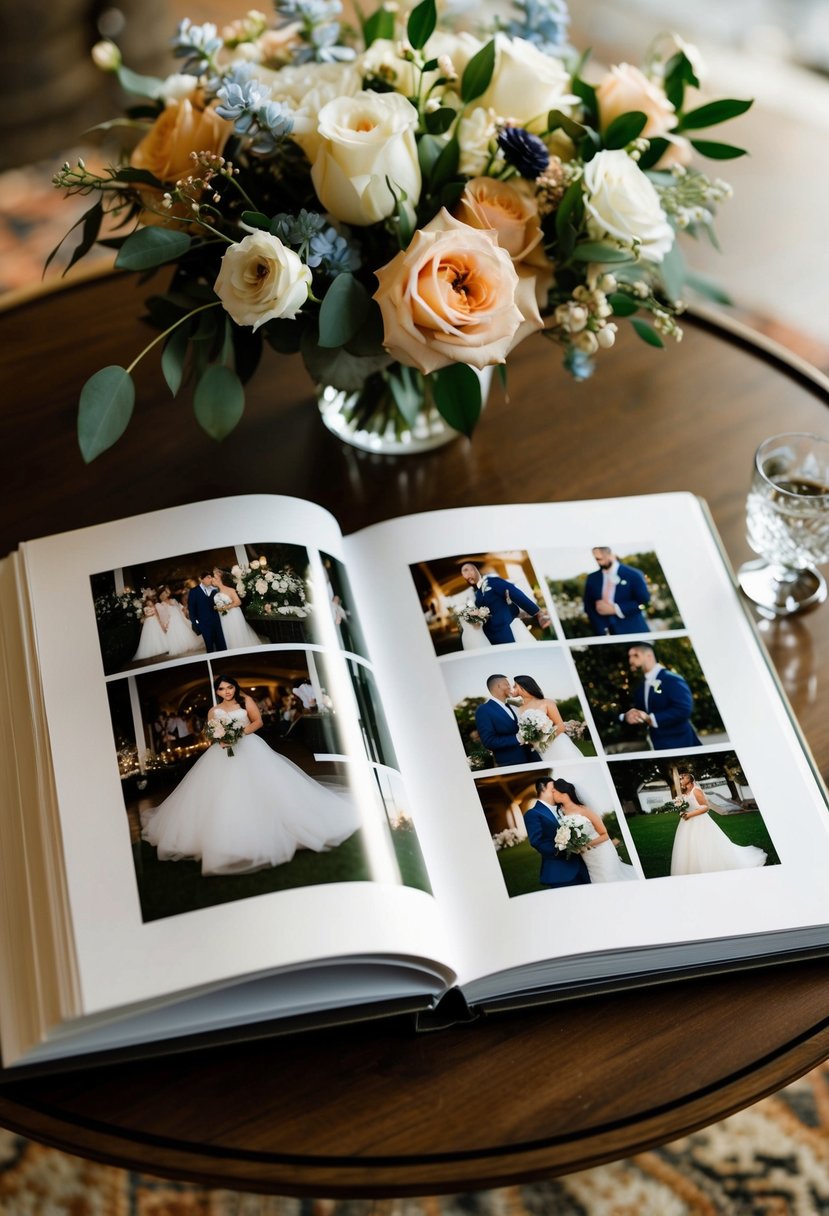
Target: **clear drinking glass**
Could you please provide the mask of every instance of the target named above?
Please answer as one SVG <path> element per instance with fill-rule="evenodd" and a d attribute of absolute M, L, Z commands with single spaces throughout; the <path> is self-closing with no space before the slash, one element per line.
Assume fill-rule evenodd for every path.
<path fill-rule="evenodd" d="M 807 433 L 786 433 L 767 438 L 755 452 L 753 475 L 746 506 L 748 542 L 761 559 L 744 564 L 737 574 L 743 592 L 769 615 L 784 616 L 803 611 L 824 601 L 827 596 L 827 583 L 815 566 L 829 560 L 829 439 Z"/>

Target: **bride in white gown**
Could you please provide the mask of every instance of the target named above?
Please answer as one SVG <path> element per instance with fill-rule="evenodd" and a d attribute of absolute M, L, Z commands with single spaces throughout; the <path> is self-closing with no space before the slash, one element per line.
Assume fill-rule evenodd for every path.
<path fill-rule="evenodd" d="M 521 707 L 516 707 L 520 723 L 522 714 L 532 710 L 542 713 L 550 722 L 555 729 L 555 737 L 542 749 L 536 742 L 532 745 L 545 761 L 560 761 L 568 759 L 582 759 L 581 753 L 575 743 L 567 735 L 564 721 L 555 701 L 545 697 L 540 687 L 532 677 L 527 675 L 517 675 L 514 679 L 511 695 L 521 699 Z"/>
<path fill-rule="evenodd" d="M 172 656 L 205 650 L 205 640 L 193 631 L 180 604 L 173 596 L 169 586 L 163 585 L 158 589 L 157 614 L 165 633 L 168 653 Z"/>
<path fill-rule="evenodd" d="M 289 862 L 298 848 L 322 853 L 344 842 L 359 828 L 359 814 L 348 790 L 323 786 L 256 735 L 263 722 L 255 703 L 232 677 L 218 677 L 213 683 L 218 704 L 207 713 L 210 720 L 219 708 L 244 726 L 244 735 L 233 746 L 233 756 L 220 743 L 214 743 L 199 758 L 173 792 L 155 809 L 142 815 L 142 837 L 157 848 L 159 860 L 202 859 L 202 874 L 240 874 Z"/>
<path fill-rule="evenodd" d="M 580 802 L 575 787 L 568 781 L 559 778 L 552 781 L 555 792 L 554 799 L 561 815 L 578 815 L 587 821 L 592 831 L 590 843 L 580 854 L 586 865 L 591 884 L 631 880 L 636 880 L 638 876 L 632 865 L 622 862 L 616 851 L 601 817 L 594 811 Z"/>
<path fill-rule="evenodd" d="M 681 799 L 688 803 L 688 809 L 682 811 L 673 844 L 670 872 L 672 876 L 758 867 L 765 865 L 768 856 L 761 848 L 752 845 L 742 846 L 735 845 L 709 815 L 711 808 L 702 790 L 695 784 L 693 774 L 682 770 L 679 775 Z"/>
<path fill-rule="evenodd" d="M 213 572 L 214 584 L 217 588 L 217 596 L 214 600 L 214 604 L 219 596 L 223 596 L 221 614 L 222 632 L 228 649 L 246 648 L 263 645 L 263 641 L 247 622 L 241 607 L 241 599 L 229 580 L 230 575 L 217 567 Z"/>
<path fill-rule="evenodd" d="M 159 657 L 168 653 L 168 647 L 166 631 L 159 615 L 156 593 L 149 590 L 144 596 L 143 605 L 143 618 L 138 648 L 133 656 L 133 661 L 139 661 L 155 657 Z"/>

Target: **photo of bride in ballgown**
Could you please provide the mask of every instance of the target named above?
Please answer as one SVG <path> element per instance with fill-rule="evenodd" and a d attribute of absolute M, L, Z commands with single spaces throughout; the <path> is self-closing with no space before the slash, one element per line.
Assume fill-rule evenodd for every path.
<path fill-rule="evenodd" d="M 133 656 L 133 661 L 139 661 L 161 656 L 168 653 L 168 646 L 166 633 L 158 608 L 158 599 L 155 591 L 146 591 L 143 598 L 143 616 L 139 644 Z"/>
<path fill-rule="evenodd" d="M 520 698 L 521 704 L 516 707 L 520 729 L 522 716 L 532 711 L 542 715 L 550 724 L 550 729 L 556 731 L 546 746 L 534 740 L 532 745 L 545 761 L 560 761 L 570 759 L 582 759 L 582 753 L 566 732 L 566 725 L 555 701 L 545 697 L 540 687 L 534 678 L 528 675 L 516 675 L 513 680 L 511 695 L 516 698 Z"/>
<path fill-rule="evenodd" d="M 256 735 L 264 723 L 256 704 L 233 677 L 223 675 L 212 682 L 216 701 L 208 713 L 209 723 L 228 718 L 242 728 L 242 736 L 229 747 L 218 740 L 202 754 L 171 794 L 158 807 L 142 813 L 142 838 L 157 848 L 159 861 L 200 859 L 202 875 L 241 874 L 289 862 L 299 848 L 321 853 L 344 843 L 360 826 L 359 813 L 347 788 L 322 785 Z"/>
<path fill-rule="evenodd" d="M 222 632 L 228 649 L 248 648 L 263 645 L 262 640 L 248 623 L 241 608 L 241 600 L 232 582 L 230 573 L 216 567 L 213 572 L 213 582 L 218 591 L 214 599 L 214 608 L 220 613 Z"/>
<path fill-rule="evenodd" d="M 173 596 L 170 586 L 164 585 L 158 589 L 156 611 L 165 633 L 167 653 L 173 656 L 205 650 L 205 640 L 193 632 L 179 601 Z"/>
<path fill-rule="evenodd" d="M 767 855 L 765 851 L 754 845 L 736 846 L 710 816 L 712 808 L 701 788 L 696 784 L 693 773 L 688 769 L 679 772 L 680 798 L 674 802 L 688 804 L 682 807 L 672 849 L 670 872 L 672 876 L 760 867 L 766 865 Z"/>
<path fill-rule="evenodd" d="M 588 822 L 592 833 L 590 843 L 579 854 L 585 863 L 591 884 L 632 880 L 636 880 L 638 876 L 633 866 L 622 861 L 618 855 L 601 817 L 593 810 L 582 803 L 574 785 L 564 779 L 558 778 L 552 782 L 555 791 L 554 800 L 561 816 L 579 816 Z"/>

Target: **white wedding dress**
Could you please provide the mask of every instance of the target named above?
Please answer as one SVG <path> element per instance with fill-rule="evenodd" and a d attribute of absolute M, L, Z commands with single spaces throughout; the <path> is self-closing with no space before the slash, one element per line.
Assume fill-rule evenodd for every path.
<path fill-rule="evenodd" d="M 246 648 L 263 645 L 262 640 L 248 623 L 241 608 L 237 606 L 229 608 L 221 614 L 222 633 L 228 649 Z"/>
<path fill-rule="evenodd" d="M 159 618 L 166 628 L 166 636 L 167 650 L 171 657 L 192 652 L 205 650 L 205 640 L 193 631 L 178 601 L 172 599 L 167 601 L 160 601 L 157 605 L 157 611 Z"/>
<path fill-rule="evenodd" d="M 582 759 L 582 755 L 575 743 L 565 732 L 560 733 L 542 750 L 538 744 L 532 745 L 541 756 L 543 760 L 548 762 L 557 761 L 561 762 L 572 759 Z M 552 722 L 549 716 L 545 713 L 546 717 Z M 537 712 L 545 712 L 540 710 Z"/>
<path fill-rule="evenodd" d="M 484 633 L 482 626 L 476 626 L 462 619 L 461 624 L 461 648 L 465 651 L 475 650 L 484 648 L 488 649 L 491 648 L 491 643 Z"/>
<path fill-rule="evenodd" d="M 767 854 L 757 846 L 739 846 L 734 844 L 707 812 L 689 819 L 681 819 L 677 827 L 672 852 L 670 872 L 672 876 L 758 867 L 765 865 Z M 689 802 L 689 809 L 694 810 L 701 806 L 693 791 L 682 796 Z"/>
<path fill-rule="evenodd" d="M 141 629 L 141 634 L 138 647 L 133 657 L 133 662 L 163 655 L 168 653 L 168 644 L 165 632 L 156 613 L 145 615 Z"/>
<path fill-rule="evenodd" d="M 142 815 L 142 837 L 157 848 L 159 860 L 202 859 L 202 874 L 239 874 L 289 862 L 300 847 L 322 853 L 342 843 L 355 832 L 361 821 L 348 789 L 322 786 L 291 761 L 272 750 L 257 734 L 247 734 L 233 745 L 233 756 L 216 743 L 203 753 L 176 788 L 157 808 Z M 229 711 L 231 716 L 247 725 L 248 718 L 244 709 Z"/>
<path fill-rule="evenodd" d="M 527 625 L 520 617 L 515 617 L 511 624 L 511 630 L 514 642 L 521 644 L 525 644 L 530 643 L 535 644 L 537 640 L 530 630 Z"/>
<path fill-rule="evenodd" d="M 632 880 L 639 878 L 632 865 L 623 862 L 619 857 L 613 844 L 609 839 L 600 844 L 586 849 L 580 854 L 586 865 L 591 884 Z M 589 820 L 582 816 L 585 820 L 591 840 L 598 834 Z"/>

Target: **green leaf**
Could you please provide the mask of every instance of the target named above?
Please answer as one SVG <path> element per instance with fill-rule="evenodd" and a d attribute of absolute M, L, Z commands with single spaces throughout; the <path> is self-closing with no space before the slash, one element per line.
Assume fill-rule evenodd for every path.
<path fill-rule="evenodd" d="M 692 146 L 702 155 L 712 159 L 725 160 L 738 158 L 748 154 L 746 150 L 735 146 L 717 142 L 698 140 L 690 140 Z"/>
<path fill-rule="evenodd" d="M 643 341 L 652 346 L 658 348 L 663 348 L 664 344 L 661 338 L 654 328 L 646 322 L 640 319 L 634 318 L 631 323 L 636 332 Z"/>
<path fill-rule="evenodd" d="M 386 40 L 393 40 L 395 32 L 395 16 L 393 12 L 385 8 L 381 7 L 371 14 L 362 26 L 364 42 L 366 50 L 374 41 L 381 39 Z"/>
<path fill-rule="evenodd" d="M 494 69 L 495 61 L 495 43 L 494 38 L 472 57 L 464 70 L 461 82 L 460 95 L 463 102 L 468 103 L 481 96 L 489 86 Z"/>
<path fill-rule="evenodd" d="M 221 364 L 213 364 L 207 368 L 197 384 L 194 396 L 194 411 L 199 424 L 213 439 L 222 440 L 232 431 L 242 417 L 245 401 L 244 388 L 235 371 Z"/>
<path fill-rule="evenodd" d="M 440 109 L 430 112 L 425 115 L 424 124 L 427 130 L 430 134 L 437 135 L 444 134 L 451 126 L 456 116 L 456 111 L 448 107 L 441 107 Z"/>
<path fill-rule="evenodd" d="M 739 116 L 749 110 L 753 104 L 753 100 L 721 99 L 701 106 L 681 116 L 677 131 L 684 131 L 709 127 Z"/>
<path fill-rule="evenodd" d="M 423 386 L 420 374 L 415 369 L 400 365 L 399 372 L 395 371 L 388 375 L 388 383 L 397 408 L 410 427 L 414 425 L 423 404 Z"/>
<path fill-rule="evenodd" d="M 351 273 L 343 272 L 334 279 L 323 299 L 319 315 L 319 345 L 325 348 L 335 348 L 345 345 L 359 329 L 365 320 L 368 312 L 370 298 L 365 288 Z"/>
<path fill-rule="evenodd" d="M 699 81 L 690 62 L 683 52 L 679 51 L 667 62 L 665 69 L 665 90 L 667 98 L 674 107 L 678 114 L 682 111 L 685 89 L 688 85 L 699 89 Z"/>
<path fill-rule="evenodd" d="M 64 274 L 82 258 L 94 245 L 98 237 L 104 214 L 102 202 L 100 201 L 83 215 L 83 225 L 81 239 L 73 252 L 64 272 Z"/>
<path fill-rule="evenodd" d="M 159 98 L 163 95 L 164 87 L 164 81 L 158 78 L 139 74 L 122 65 L 117 70 L 117 78 L 122 88 L 129 93 L 154 99 Z"/>
<path fill-rule="evenodd" d="M 421 50 L 436 28 L 437 18 L 435 0 L 422 0 L 412 11 L 407 22 L 407 35 L 410 45 L 416 50 Z"/>
<path fill-rule="evenodd" d="M 425 133 L 420 139 L 417 144 L 419 162 L 422 176 L 425 180 L 429 180 L 435 165 L 445 145 L 443 140 Z"/>
<path fill-rule="evenodd" d="M 665 152 L 669 145 L 669 141 L 661 137 L 656 137 L 650 140 L 648 148 L 642 154 L 638 163 L 640 168 L 644 171 L 650 169 L 657 164 Z"/>
<path fill-rule="evenodd" d="M 161 363 L 163 375 L 173 397 L 175 397 L 180 389 L 184 374 L 184 367 L 189 346 L 189 326 L 183 321 L 173 332 L 166 343 L 162 354 Z"/>
<path fill-rule="evenodd" d="M 636 261 L 633 253 L 602 242 L 591 241 L 578 244 L 573 253 L 573 260 L 580 262 L 615 263 Z"/>
<path fill-rule="evenodd" d="M 441 416 L 455 429 L 470 437 L 480 416 L 482 405 L 482 396 L 479 378 L 472 368 L 462 363 L 455 363 L 431 375 L 431 384 L 435 403 Z"/>
<path fill-rule="evenodd" d="M 555 109 L 548 113 L 548 131 L 552 132 L 560 128 L 576 143 L 587 135 L 587 128 L 559 110 Z"/>
<path fill-rule="evenodd" d="M 622 317 L 627 317 L 632 315 L 637 312 L 640 306 L 638 301 L 629 294 L 622 292 L 613 292 L 608 297 L 608 301 L 612 308 L 615 316 Z"/>
<path fill-rule="evenodd" d="M 689 272 L 686 276 L 686 285 L 704 297 L 720 304 L 729 305 L 733 303 L 732 299 L 725 290 L 720 287 L 715 281 L 699 272 Z"/>
<path fill-rule="evenodd" d="M 437 190 L 457 174 L 460 158 L 460 146 L 457 137 L 453 136 L 443 147 L 432 169 L 430 177 L 430 183 L 432 190 Z"/>
<path fill-rule="evenodd" d="M 271 219 L 263 213 L 256 211 L 244 211 L 240 218 L 242 223 L 246 225 L 260 230 L 269 231 L 272 223 Z"/>
<path fill-rule="evenodd" d="M 84 461 L 88 463 L 114 444 L 124 432 L 132 415 L 135 397 L 135 387 L 131 375 L 123 367 L 112 365 L 98 371 L 85 383 L 80 394 L 77 424 L 78 441 Z"/>
<path fill-rule="evenodd" d="M 131 166 L 122 166 L 117 169 L 114 180 L 120 183 L 133 184 L 142 184 L 157 188 L 162 188 L 164 183 L 157 178 L 150 171 L 143 169 L 135 168 Z"/>
<path fill-rule="evenodd" d="M 583 215 L 583 203 L 582 184 L 580 180 L 572 183 L 565 192 L 557 209 L 555 219 L 556 234 L 559 244 L 561 258 L 566 260 L 571 257 L 575 248 L 579 229 Z"/>
<path fill-rule="evenodd" d="M 349 392 L 360 390 L 368 376 L 389 366 L 394 361 L 383 351 L 367 357 L 352 354 L 343 348 L 327 350 L 317 345 L 312 327 L 302 335 L 302 357 L 311 376 L 318 384 L 327 385 Z"/>
<path fill-rule="evenodd" d="M 282 319 L 275 319 L 263 325 L 262 330 L 270 346 L 279 353 L 288 355 L 297 353 L 300 349 L 300 345 L 302 337 L 302 329 L 294 320 Z"/>
<path fill-rule="evenodd" d="M 676 239 L 671 248 L 664 256 L 659 266 L 658 271 L 666 294 L 671 301 L 681 300 L 685 283 L 686 266 L 679 243 Z"/>
<path fill-rule="evenodd" d="M 596 89 L 588 83 L 578 77 L 574 77 L 572 84 L 572 91 L 579 97 L 583 104 L 585 109 L 585 119 L 590 123 L 595 123 L 598 115 L 598 103 Z"/>
<path fill-rule="evenodd" d="M 178 258 L 192 245 L 192 238 L 184 232 L 160 227 L 148 227 L 139 230 L 130 235 L 120 249 L 115 264 L 118 269 L 140 271 L 153 268 Z"/>
<path fill-rule="evenodd" d="M 642 111 L 631 111 L 617 117 L 610 125 L 604 135 L 604 144 L 607 149 L 622 149 L 639 137 L 647 122 L 647 117 Z"/>

